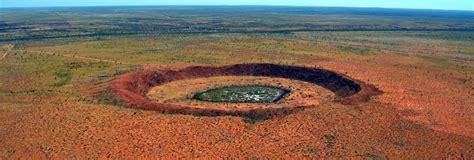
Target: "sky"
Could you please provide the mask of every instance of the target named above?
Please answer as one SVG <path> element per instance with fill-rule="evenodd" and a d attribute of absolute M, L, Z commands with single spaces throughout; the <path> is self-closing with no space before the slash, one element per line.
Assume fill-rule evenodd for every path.
<path fill-rule="evenodd" d="M 301 6 L 323 6 L 346 7 L 369 7 L 392 8 L 432 9 L 455 10 L 467 10 L 474 11 L 474 0 L 356 0 L 308 0 L 0 0 L 0 8 L 17 7 L 40 7 L 63 6 L 119 6 L 123 5 L 127 6 L 134 5 L 256 5 Z"/>

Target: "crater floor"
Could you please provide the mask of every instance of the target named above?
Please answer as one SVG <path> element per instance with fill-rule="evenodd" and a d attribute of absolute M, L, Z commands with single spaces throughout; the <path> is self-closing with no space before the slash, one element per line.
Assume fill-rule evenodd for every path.
<path fill-rule="evenodd" d="M 255 109 L 260 108 L 278 108 L 284 106 L 302 106 L 319 105 L 332 100 L 335 98 L 335 94 L 329 90 L 317 85 L 302 81 L 279 78 L 264 77 L 258 76 L 254 77 L 250 76 L 217 76 L 219 77 L 200 78 L 175 81 L 171 82 L 151 88 L 147 95 L 148 98 L 158 103 L 164 103 L 180 105 L 184 105 L 202 108 L 210 108 L 226 110 L 241 108 Z M 279 87 L 283 89 L 292 90 L 283 99 L 274 103 L 221 103 L 201 101 L 192 99 L 195 93 L 215 88 L 219 88 L 233 85 L 262 85 Z"/>

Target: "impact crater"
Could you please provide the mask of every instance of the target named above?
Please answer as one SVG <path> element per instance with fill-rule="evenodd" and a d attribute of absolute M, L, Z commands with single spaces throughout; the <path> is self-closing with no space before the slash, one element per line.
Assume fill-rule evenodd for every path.
<path fill-rule="evenodd" d="M 111 82 L 110 87 L 117 98 L 123 101 L 124 105 L 131 108 L 159 111 L 165 113 L 169 113 L 188 114 L 200 116 L 222 116 L 226 115 L 235 116 L 239 116 L 256 119 L 267 119 L 276 116 L 289 114 L 315 105 L 308 105 L 310 106 L 290 104 L 286 105 L 282 103 L 275 105 L 239 105 L 232 108 L 212 105 L 188 105 L 181 103 L 169 103 L 165 101 L 156 101 L 149 97 L 149 93 L 153 88 L 179 81 L 184 81 L 196 79 L 204 79 L 204 82 L 210 82 L 205 79 L 217 77 L 263 77 L 299 81 L 323 88 L 333 94 L 332 102 L 344 104 L 353 104 L 364 103 L 370 100 L 371 97 L 383 93 L 372 85 L 354 79 L 336 72 L 320 68 L 270 64 L 235 64 L 237 65 L 217 66 L 196 66 L 179 69 L 165 69 L 148 70 L 122 75 Z M 238 97 L 250 93 L 259 92 L 249 88 L 235 88 L 215 89 L 211 89 L 199 94 L 192 96 L 203 100 L 215 101 L 213 94 L 221 95 L 226 92 L 244 89 L 243 93 L 233 94 Z M 266 98 L 261 101 L 274 101 L 274 98 Z M 268 92 L 282 92 L 279 90 L 268 90 Z M 250 99 L 244 99 L 238 102 L 248 101 Z M 304 97 L 307 99 L 312 99 L 315 97 Z M 229 98 L 225 93 L 223 97 Z M 222 102 L 227 100 L 216 100 Z M 295 90 L 288 90 L 294 93 Z M 161 94 L 166 96 L 166 92 Z"/>

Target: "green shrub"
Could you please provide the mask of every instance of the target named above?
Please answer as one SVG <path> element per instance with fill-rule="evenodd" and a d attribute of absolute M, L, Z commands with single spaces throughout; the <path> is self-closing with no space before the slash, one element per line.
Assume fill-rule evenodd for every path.
<path fill-rule="evenodd" d="M 60 69 L 54 73 L 56 81 L 51 84 L 51 86 L 54 86 L 58 87 L 63 86 L 71 81 L 72 77 L 72 74 L 70 70 L 66 69 Z"/>

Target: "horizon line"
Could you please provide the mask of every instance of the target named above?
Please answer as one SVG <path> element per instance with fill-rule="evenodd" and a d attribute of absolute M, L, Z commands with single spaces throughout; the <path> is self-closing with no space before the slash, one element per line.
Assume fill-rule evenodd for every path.
<path fill-rule="evenodd" d="M 461 11 L 474 12 L 474 9 L 469 10 L 461 9 L 447 9 L 425 8 L 413 8 L 381 7 L 363 7 L 357 6 L 359 7 L 343 6 L 313 6 L 291 5 L 244 5 L 246 4 L 240 5 L 212 5 L 206 4 L 208 5 L 87 5 L 69 6 L 65 5 L 51 6 L 47 6 L 25 7 L 1 7 L 0 5 L 0 9 L 17 9 L 38 8 L 77 8 L 98 7 L 150 7 L 169 6 L 167 7 L 176 6 L 176 7 L 183 6 L 191 7 L 193 6 L 197 7 L 201 6 L 208 6 L 217 7 L 222 6 L 220 7 L 227 6 L 251 6 L 272 7 L 303 7 L 312 8 L 310 7 L 319 8 L 352 8 L 373 9 L 383 9 L 414 10 L 423 10 L 444 11 Z"/>

